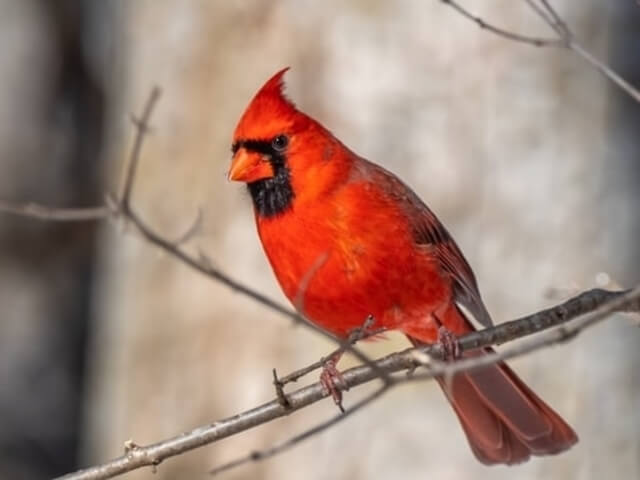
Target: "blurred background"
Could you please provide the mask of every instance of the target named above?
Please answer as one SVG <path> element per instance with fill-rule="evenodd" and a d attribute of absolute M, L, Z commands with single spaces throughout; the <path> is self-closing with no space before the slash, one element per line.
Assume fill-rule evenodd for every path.
<path fill-rule="evenodd" d="M 299 107 L 321 121 L 355 151 L 399 174 L 432 207 L 454 235 L 475 270 L 489 310 L 498 322 L 533 312 L 593 286 L 632 286 L 640 282 L 640 107 L 571 52 L 516 44 L 483 31 L 440 2 L 419 0 L 232 2 L 197 0 L 0 0 L 0 199 L 72 207 L 98 205 L 106 191 L 114 191 L 134 133 L 128 115 L 139 111 L 154 84 L 164 89 L 145 146 L 133 200 L 141 215 L 168 238 L 179 238 L 202 208 L 204 221 L 187 248 L 206 252 L 226 273 L 284 302 L 255 235 L 250 200 L 242 186 L 226 182 L 231 132 L 253 93 L 276 71 L 289 64 L 288 91 Z M 271 367 L 284 374 L 318 359 L 333 347 L 330 343 L 198 274 L 111 222 L 52 223 L 0 214 L 0 479 L 45 479 L 121 455 L 126 439 L 145 445 L 271 400 Z M 335 428 L 274 459 L 227 473 L 226 479 L 427 479 L 561 479 L 640 478 L 640 332 L 619 316 L 572 341 L 512 362 L 517 372 L 574 426 L 582 441 L 568 453 L 512 468 L 486 468 L 475 461 L 454 415 L 435 383 L 404 385 Z M 640 7 L 634 2 L 555 0 L 556 6 L 586 47 L 636 85 L 640 85 Z M 132 479 L 206 478 L 205 471 L 248 451 L 267 447 L 336 413 L 329 400 L 289 417 L 162 463 L 155 475 L 147 468 L 127 475 Z M 525 34 L 551 36 L 549 29 L 520 0 L 466 1 L 462 3 L 486 20 Z M 373 355 L 382 355 L 407 344 L 395 336 L 364 347 Z M 366 392 L 365 388 L 347 393 L 346 408 Z"/>

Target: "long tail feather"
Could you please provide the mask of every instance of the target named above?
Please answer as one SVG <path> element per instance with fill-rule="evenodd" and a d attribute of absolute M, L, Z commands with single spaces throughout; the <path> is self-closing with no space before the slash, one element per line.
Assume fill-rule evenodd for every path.
<path fill-rule="evenodd" d="M 565 421 L 524 383 L 505 363 L 501 362 L 481 369 L 458 374 L 447 381 L 443 378 L 438 378 L 439 383 L 458 416 L 473 452 L 483 464 L 516 464 L 528 460 L 531 455 L 549 455 L 561 452 L 569 448 L 577 442 L 577 435 Z M 488 349 L 465 353 L 463 357 L 481 356 L 494 350 Z M 420 345 L 424 343 L 410 337 L 413 344 Z"/>
<path fill-rule="evenodd" d="M 567 449 L 577 442 L 577 436 L 568 424 L 516 376 L 504 362 L 475 371 L 456 375 L 448 384 L 443 378 L 438 380 L 459 418 L 472 449 L 479 460 L 486 464 L 515 464 L 525 461 L 532 455 L 546 455 L 559 453 Z"/>

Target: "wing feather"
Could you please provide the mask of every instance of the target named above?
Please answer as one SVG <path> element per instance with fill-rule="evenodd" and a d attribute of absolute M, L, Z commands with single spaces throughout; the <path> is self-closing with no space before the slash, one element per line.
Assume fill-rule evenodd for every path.
<path fill-rule="evenodd" d="M 455 300 L 470 312 L 478 322 L 485 326 L 491 326 L 493 322 L 482 300 L 473 271 L 452 237 L 435 215 L 413 191 L 394 175 L 383 168 L 365 160 L 368 173 L 376 183 L 382 185 L 387 193 L 402 206 L 411 225 L 415 242 L 420 245 L 427 245 L 436 256 L 443 270 L 452 280 Z"/>

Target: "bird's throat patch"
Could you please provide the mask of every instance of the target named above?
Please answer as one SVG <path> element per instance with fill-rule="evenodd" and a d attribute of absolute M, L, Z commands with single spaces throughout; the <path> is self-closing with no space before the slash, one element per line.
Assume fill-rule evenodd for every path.
<path fill-rule="evenodd" d="M 286 154 L 275 150 L 269 141 L 253 140 L 245 140 L 238 143 L 239 145 L 252 151 L 268 156 L 272 168 L 274 173 L 273 177 L 263 179 L 247 184 L 255 208 L 258 214 L 264 218 L 268 218 L 276 216 L 285 212 L 291 208 L 294 197 L 294 194 L 290 179 L 290 171 L 287 162 Z"/>
<path fill-rule="evenodd" d="M 285 166 L 276 168 L 274 177 L 268 178 L 247 184 L 254 206 L 258 214 L 262 217 L 267 218 L 276 216 L 285 212 L 290 209 L 294 198 L 294 194 L 289 177 L 289 169 Z"/>

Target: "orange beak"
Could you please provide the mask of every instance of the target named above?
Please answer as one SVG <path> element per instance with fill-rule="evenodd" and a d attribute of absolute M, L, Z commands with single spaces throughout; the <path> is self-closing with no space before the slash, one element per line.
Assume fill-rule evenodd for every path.
<path fill-rule="evenodd" d="M 234 181 L 239 181 L 247 183 L 251 183 L 262 179 L 274 177 L 273 169 L 269 162 L 259 153 L 247 151 L 245 148 L 240 148 L 235 154 L 232 160 L 231 167 L 228 173 L 228 179 Z"/>

